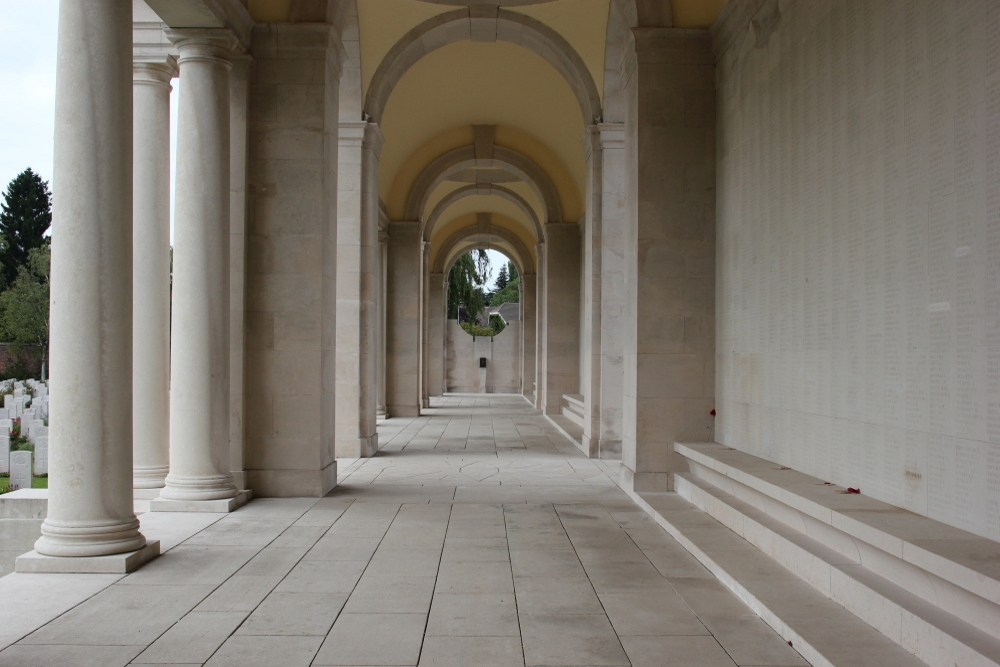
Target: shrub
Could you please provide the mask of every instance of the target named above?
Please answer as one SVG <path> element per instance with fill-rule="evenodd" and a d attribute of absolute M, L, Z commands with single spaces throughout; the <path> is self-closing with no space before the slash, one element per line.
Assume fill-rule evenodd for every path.
<path fill-rule="evenodd" d="M 467 322 L 461 322 L 460 325 L 465 331 L 474 337 L 480 336 L 492 338 L 495 334 L 493 329 L 490 327 L 485 327 Z"/>

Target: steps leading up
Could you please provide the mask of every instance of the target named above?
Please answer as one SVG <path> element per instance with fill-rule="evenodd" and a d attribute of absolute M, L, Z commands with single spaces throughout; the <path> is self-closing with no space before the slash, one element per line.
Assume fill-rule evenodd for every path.
<path fill-rule="evenodd" d="M 584 408 L 583 397 L 579 395 L 562 394 L 563 404 L 561 408 L 562 415 L 577 425 L 580 429 L 584 429 Z"/>
<path fill-rule="evenodd" d="M 943 667 L 1000 664 L 1000 544 L 862 495 L 842 493 L 846 490 L 764 460 L 713 443 L 677 444 L 675 450 L 687 459 L 691 472 L 674 476 L 677 493 L 755 547 L 774 566 L 792 573 L 826 597 L 928 664 Z M 727 554 L 703 551 L 719 570 L 750 591 L 753 582 L 738 574 L 748 566 L 743 561 L 726 564 Z"/>

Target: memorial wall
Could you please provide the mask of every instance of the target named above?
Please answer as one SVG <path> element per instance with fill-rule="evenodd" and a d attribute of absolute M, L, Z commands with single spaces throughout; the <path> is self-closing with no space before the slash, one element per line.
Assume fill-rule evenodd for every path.
<path fill-rule="evenodd" d="M 716 441 L 993 539 L 1000 540 L 1000 3 L 987 0 L 796 0 L 764 3 L 744 29 L 718 34 L 717 293 Z"/>

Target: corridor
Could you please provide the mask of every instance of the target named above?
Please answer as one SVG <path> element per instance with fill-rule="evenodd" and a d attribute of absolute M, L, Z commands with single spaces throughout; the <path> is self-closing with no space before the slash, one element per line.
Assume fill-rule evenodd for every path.
<path fill-rule="evenodd" d="M 619 490 L 603 463 L 587 459 L 520 396 L 447 396 L 436 399 L 424 417 L 386 420 L 378 426 L 383 451 L 375 458 L 341 462 L 340 485 L 324 499 L 259 499 L 231 514 L 149 513 L 141 515 L 143 531 L 167 552 L 132 575 L 15 574 L 0 580 L 0 599 L 22 611 L 0 633 L 0 665 L 107 666 L 134 664 L 234 666 L 542 666 L 614 665 L 708 667 L 808 664 Z"/>

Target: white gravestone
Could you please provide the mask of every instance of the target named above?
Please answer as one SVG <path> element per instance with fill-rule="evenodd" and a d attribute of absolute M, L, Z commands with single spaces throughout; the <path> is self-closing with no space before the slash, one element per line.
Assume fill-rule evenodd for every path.
<path fill-rule="evenodd" d="M 14 393 L 15 398 L 16 398 L 24 396 L 24 388 L 21 386 L 15 386 Z"/>
<path fill-rule="evenodd" d="M 10 449 L 10 441 L 9 436 L 3 434 L 0 438 L 0 473 L 9 473 L 10 471 L 9 461 Z"/>
<path fill-rule="evenodd" d="M 46 435 L 46 430 L 47 428 L 44 421 L 36 418 L 31 421 L 30 438 L 32 442 L 37 442 L 37 438 Z"/>
<path fill-rule="evenodd" d="M 48 474 L 48 435 L 37 435 L 34 445 L 35 449 L 35 474 Z"/>
<path fill-rule="evenodd" d="M 31 435 L 34 418 L 34 410 L 27 409 L 22 412 L 21 419 L 21 435 L 31 441 Z"/>
<path fill-rule="evenodd" d="M 26 399 L 26 397 L 22 396 L 15 396 L 14 401 L 15 417 L 20 418 L 24 410 Z"/>
<path fill-rule="evenodd" d="M 8 410 L 8 411 L 14 408 L 14 399 L 13 395 L 9 394 L 4 394 L 4 408 Z"/>
<path fill-rule="evenodd" d="M 32 482 L 32 452 L 28 451 L 16 451 L 10 453 L 10 486 L 11 490 L 24 489 L 30 489 Z"/>
<path fill-rule="evenodd" d="M 13 428 L 13 420 L 9 419 L 0 420 L 0 435 L 8 436 Z"/>

